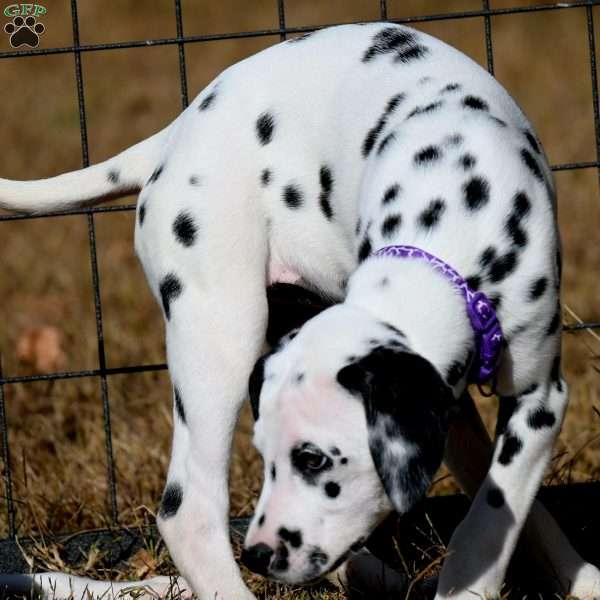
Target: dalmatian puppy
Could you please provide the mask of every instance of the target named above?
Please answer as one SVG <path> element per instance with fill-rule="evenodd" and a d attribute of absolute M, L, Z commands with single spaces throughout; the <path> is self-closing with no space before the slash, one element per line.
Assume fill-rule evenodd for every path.
<path fill-rule="evenodd" d="M 424 493 L 443 457 L 451 415 L 481 354 L 460 288 L 444 269 L 459 273 L 471 295 L 481 291 L 496 311 L 506 340 L 495 378 L 502 406 L 493 456 L 470 511 L 453 536 L 439 582 L 437 598 L 497 597 L 507 565 L 532 505 L 567 405 L 567 386 L 560 373 L 560 259 L 553 180 L 538 139 L 518 106 L 491 76 L 463 54 L 426 34 L 392 23 L 332 27 L 276 45 L 225 70 L 169 127 L 104 163 L 46 180 L 23 182 L 0 180 L 0 208 L 30 212 L 85 206 L 139 190 L 134 242 L 152 291 L 164 312 L 168 361 L 174 396 L 174 430 L 171 461 L 157 522 L 177 567 L 200 599 L 252 599 L 239 574 L 229 542 L 227 479 L 233 429 L 251 375 L 251 392 L 256 415 L 255 442 L 265 461 L 265 482 L 247 538 L 243 560 L 257 572 L 291 583 L 311 582 L 338 567 L 390 511 L 407 512 Z M 314 318 L 252 370 L 263 346 L 267 321 L 266 286 L 275 281 L 297 282 L 338 303 Z M 600 573 L 576 554 L 549 516 L 537 506 L 530 522 L 566 589 L 580 597 L 600 597 Z M 464 480 L 469 457 L 449 456 L 449 463 Z M 394 256 L 389 249 L 409 246 L 409 256 Z"/>

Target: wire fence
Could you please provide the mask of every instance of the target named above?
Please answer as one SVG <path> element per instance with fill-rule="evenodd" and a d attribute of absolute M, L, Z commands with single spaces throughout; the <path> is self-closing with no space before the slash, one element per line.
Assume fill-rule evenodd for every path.
<path fill-rule="evenodd" d="M 107 368 L 97 255 L 95 214 L 135 210 L 135 203 L 117 206 L 84 208 L 75 210 L 49 212 L 32 215 L 0 215 L 0 222 L 70 215 L 86 215 L 98 352 L 98 365 L 96 369 L 24 376 L 5 375 L 0 364 L 0 428 L 3 471 L 9 540 L 15 540 L 17 533 L 4 390 L 5 386 L 31 382 L 93 377 L 99 379 L 102 399 L 108 486 L 110 498 L 110 519 L 113 526 L 119 527 L 116 483 L 112 441 L 110 406 L 107 378 L 113 375 L 165 370 L 166 364 L 135 365 L 117 368 Z M 174 0 L 174 15 L 177 37 L 101 44 L 80 45 L 77 0 L 71 0 L 73 46 L 0 52 L 0 60 L 17 60 L 23 57 L 63 54 L 73 54 L 80 127 L 82 162 L 84 167 L 89 165 L 85 91 L 81 54 L 87 52 L 106 52 L 117 49 L 177 45 L 179 62 L 181 104 L 184 109 L 188 104 L 188 85 L 186 71 L 186 45 L 206 42 L 278 35 L 282 41 L 290 35 L 300 34 L 318 29 L 324 26 L 286 27 L 285 0 L 276 0 L 279 28 L 218 34 L 185 36 L 181 0 Z M 471 18 L 483 18 L 488 72 L 494 74 L 493 17 L 503 15 L 552 11 L 586 10 L 587 30 L 594 124 L 596 156 L 594 160 L 551 165 L 553 171 L 597 169 L 600 179 L 600 116 L 598 102 L 598 85 L 593 7 L 599 4 L 600 0 L 585 0 L 504 8 L 490 8 L 490 0 L 481 0 L 481 10 L 445 13 L 396 19 L 389 19 L 387 0 L 379 0 L 380 19 L 394 22 L 412 24 L 443 20 L 457 20 Z M 600 329 L 600 321 L 567 325 L 564 330 Z"/>

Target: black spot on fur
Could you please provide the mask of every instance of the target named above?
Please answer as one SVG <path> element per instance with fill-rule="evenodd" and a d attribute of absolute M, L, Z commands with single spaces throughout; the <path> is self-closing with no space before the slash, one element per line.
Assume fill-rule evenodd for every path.
<path fill-rule="evenodd" d="M 543 175 L 540 167 L 538 163 L 531 153 L 527 149 L 523 148 L 520 152 L 521 158 L 525 164 L 533 174 L 539 181 L 543 181 Z"/>
<path fill-rule="evenodd" d="M 459 163 L 465 171 L 467 171 L 471 169 L 475 166 L 476 162 L 476 158 L 472 155 L 467 153 L 460 157 L 459 162 Z"/>
<path fill-rule="evenodd" d="M 536 153 L 540 154 L 541 152 L 539 145 L 536 139 L 532 133 L 531 131 L 525 130 L 524 133 L 531 147 Z"/>
<path fill-rule="evenodd" d="M 264 169 L 261 173 L 261 178 L 260 176 L 261 183 L 264 187 L 268 186 L 271 180 L 272 174 L 270 170 L 268 169 Z"/>
<path fill-rule="evenodd" d="M 463 136 L 459 134 L 452 134 L 454 135 L 447 136 L 444 141 L 445 144 L 449 146 L 458 146 L 462 144 L 464 140 Z"/>
<path fill-rule="evenodd" d="M 523 444 L 522 440 L 509 430 L 507 430 L 503 436 L 503 441 L 501 451 L 498 457 L 498 462 L 505 466 L 509 465 L 517 454 L 522 450 Z"/>
<path fill-rule="evenodd" d="M 267 353 L 259 358 L 256 362 L 252 371 L 249 377 L 248 389 L 251 408 L 254 420 L 257 421 L 260 415 L 260 395 L 265 378 L 265 364 L 272 353 Z"/>
<path fill-rule="evenodd" d="M 275 121 L 273 115 L 267 112 L 261 114 L 257 120 L 256 125 L 256 129 L 259 140 L 262 145 L 266 145 L 272 141 L 273 133 L 275 125 Z"/>
<path fill-rule="evenodd" d="M 529 395 L 533 393 L 538 390 L 539 387 L 537 383 L 533 383 L 528 387 L 521 393 L 521 396 Z"/>
<path fill-rule="evenodd" d="M 334 456 L 339 456 L 341 453 L 340 449 L 336 447 L 332 447 L 330 450 L 330 453 Z"/>
<path fill-rule="evenodd" d="M 189 213 L 181 212 L 176 218 L 173 224 L 173 231 L 176 237 L 177 241 L 186 247 L 190 247 L 195 243 L 197 234 L 197 227 L 193 218 Z"/>
<path fill-rule="evenodd" d="M 555 385 L 557 389 L 557 391 L 562 392 L 563 388 L 560 371 L 560 357 L 558 354 L 553 360 L 551 368 L 550 376 L 551 380 Z"/>
<path fill-rule="evenodd" d="M 386 276 L 385 276 L 379 281 L 378 285 L 380 288 L 384 288 L 388 286 L 389 286 L 390 282 L 389 278 Z"/>
<path fill-rule="evenodd" d="M 433 163 L 441 158 L 442 154 L 441 150 L 436 146 L 427 146 L 415 154 L 414 159 L 415 164 L 419 166 L 428 165 Z"/>
<path fill-rule="evenodd" d="M 464 98 L 462 102 L 465 107 L 475 110 L 488 111 L 489 107 L 487 103 L 481 98 L 469 95 Z"/>
<path fill-rule="evenodd" d="M 199 106 L 199 111 L 204 111 L 210 108 L 213 104 L 216 97 L 216 93 L 217 92 L 213 91 L 211 93 L 204 98 L 201 102 Z"/>
<path fill-rule="evenodd" d="M 340 491 L 340 487 L 337 483 L 330 481 L 325 484 L 324 490 L 325 488 L 325 490 L 326 495 L 330 498 L 335 498 L 339 495 Z"/>
<path fill-rule="evenodd" d="M 162 300 L 163 308 L 168 321 L 170 318 L 170 311 L 171 303 L 181 295 L 183 287 L 178 277 L 173 272 L 165 276 L 160 283 L 159 288 L 159 292 Z"/>
<path fill-rule="evenodd" d="M 110 170 L 108 173 L 107 178 L 110 184 L 115 184 L 119 183 L 120 178 L 120 174 L 118 170 Z"/>
<path fill-rule="evenodd" d="M 278 531 L 278 535 L 284 542 L 288 542 L 293 548 L 300 548 L 302 545 L 302 535 L 300 530 L 289 530 L 285 527 L 281 527 Z"/>
<path fill-rule="evenodd" d="M 166 487 L 163 493 L 159 512 L 161 517 L 165 519 L 172 517 L 176 514 L 183 500 L 183 490 L 181 485 L 176 482 L 170 482 Z"/>
<path fill-rule="evenodd" d="M 408 120 L 416 116 L 430 113 L 442 107 L 443 103 L 442 101 L 438 101 L 431 103 L 424 106 L 417 106 L 407 115 L 405 120 Z"/>
<path fill-rule="evenodd" d="M 397 230 L 401 224 L 401 214 L 395 214 L 387 217 L 384 221 L 382 225 L 381 232 L 382 236 L 387 238 L 392 236 Z"/>
<path fill-rule="evenodd" d="M 546 331 L 546 335 L 550 336 L 556 333 L 561 323 L 561 318 L 560 307 L 555 313 Z"/>
<path fill-rule="evenodd" d="M 331 170 L 328 166 L 322 166 L 320 170 L 319 177 L 321 189 L 319 199 L 322 212 L 329 221 L 333 218 L 333 213 L 330 201 L 334 181 Z"/>
<path fill-rule="evenodd" d="M 527 234 L 521 225 L 522 221 L 528 214 L 530 210 L 530 204 L 526 194 L 520 193 L 515 197 L 513 210 L 509 215 L 505 223 L 505 231 L 514 246 L 522 248 L 527 244 L 528 239 Z"/>
<path fill-rule="evenodd" d="M 505 499 L 502 490 L 494 486 L 489 489 L 487 493 L 486 500 L 489 506 L 493 508 L 501 508 L 505 503 Z"/>
<path fill-rule="evenodd" d="M 176 411 L 182 423 L 186 425 L 186 418 L 184 406 L 182 398 L 180 393 L 177 387 L 174 387 L 174 400 Z"/>
<path fill-rule="evenodd" d="M 372 245 L 370 240 L 367 235 L 363 240 L 361 244 L 359 249 L 358 258 L 359 262 L 364 261 L 368 257 L 369 257 L 372 251 Z"/>
<path fill-rule="evenodd" d="M 427 229 L 431 229 L 437 225 L 441 216 L 444 212 L 446 207 L 445 202 L 441 199 L 433 199 L 426 209 L 419 215 L 418 220 L 420 226 Z"/>
<path fill-rule="evenodd" d="M 390 203 L 396 199 L 400 190 L 400 186 L 396 183 L 387 188 L 382 198 L 382 205 L 384 206 Z"/>
<path fill-rule="evenodd" d="M 530 287 L 528 296 L 530 300 L 536 300 L 540 298 L 545 292 L 547 288 L 548 281 L 546 277 L 540 277 L 533 282 Z"/>
<path fill-rule="evenodd" d="M 395 58 L 394 57 L 394 62 L 408 63 L 413 60 L 419 59 L 425 56 L 429 51 L 427 47 L 420 45 L 415 45 L 409 47 L 404 50 L 399 51 Z"/>
<path fill-rule="evenodd" d="M 497 125 L 503 128 L 507 127 L 507 123 L 503 120 L 495 116 L 491 115 L 489 115 L 489 119 L 491 120 Z"/>
<path fill-rule="evenodd" d="M 531 204 L 529 199 L 524 192 L 519 192 L 515 197 L 513 202 L 514 204 L 514 213 L 517 217 L 520 220 L 526 217 L 529 213 L 531 208 Z"/>
<path fill-rule="evenodd" d="M 383 29 L 376 34 L 373 38 L 371 46 L 365 51 L 362 60 L 365 63 L 369 62 L 378 57 L 387 54 L 393 54 L 393 62 L 399 62 L 406 63 L 412 60 L 420 58 L 428 52 L 427 48 L 418 43 L 418 38 L 414 33 L 399 27 L 391 26 Z"/>
<path fill-rule="evenodd" d="M 510 397 L 499 397 L 498 413 L 495 434 L 498 437 L 505 433 L 508 423 L 518 406 L 518 402 L 515 397 L 510 396 Z"/>
<path fill-rule="evenodd" d="M 377 149 L 377 154 L 378 156 L 382 154 L 389 145 L 392 142 L 396 139 L 396 135 L 395 132 L 392 132 L 387 135 L 384 138 L 380 143 Z"/>
<path fill-rule="evenodd" d="M 472 211 L 478 210 L 484 206 L 489 202 L 490 192 L 489 183 L 483 177 L 472 177 L 463 187 L 464 200 L 468 209 Z"/>
<path fill-rule="evenodd" d="M 271 478 L 274 482 L 276 479 L 276 468 L 275 463 L 271 463 L 271 468 L 270 470 Z"/>
<path fill-rule="evenodd" d="M 513 272 L 517 264 L 517 257 L 515 251 L 509 251 L 504 255 L 497 258 L 491 263 L 489 271 L 489 278 L 491 282 L 496 283 L 500 282 Z"/>
<path fill-rule="evenodd" d="M 466 282 L 468 286 L 475 290 L 479 289 L 481 285 L 481 277 L 477 275 L 473 275 L 466 278 Z"/>
<path fill-rule="evenodd" d="M 148 180 L 147 184 L 152 184 L 156 182 L 164 171 L 164 165 L 159 165 L 153 172 Z"/>
<path fill-rule="evenodd" d="M 387 123 L 390 115 L 394 112 L 397 107 L 403 100 L 405 96 L 402 92 L 393 96 L 388 102 L 383 112 L 374 126 L 369 131 L 363 143 L 362 149 L 362 153 L 365 158 L 369 155 L 377 141 L 379 136 Z"/>
<path fill-rule="evenodd" d="M 145 204 L 141 203 L 139 207 L 139 225 L 141 226 L 143 225 L 146 213 L 146 208 Z"/>
<path fill-rule="evenodd" d="M 556 416 L 550 411 L 543 407 L 539 407 L 529 413 L 527 422 L 530 428 L 537 430 L 545 428 L 552 428 L 556 423 Z"/>
<path fill-rule="evenodd" d="M 447 85 L 439 92 L 443 94 L 455 91 L 461 89 L 461 85 L 457 83 L 451 83 Z"/>
<path fill-rule="evenodd" d="M 284 201 L 289 208 L 297 209 L 302 205 L 303 201 L 303 196 L 300 190 L 297 186 L 291 184 L 284 187 L 283 193 L 283 197 Z"/>
<path fill-rule="evenodd" d="M 496 251 L 494 247 L 488 246 L 483 252 L 479 260 L 479 263 L 482 268 L 488 267 L 496 257 Z"/>
<path fill-rule="evenodd" d="M 197 186 L 200 185 L 201 180 L 200 179 L 197 175 L 191 175 L 189 178 L 189 184 L 193 186 Z"/>
<path fill-rule="evenodd" d="M 348 463 L 348 459 L 347 457 L 343 457 L 340 459 L 340 463 L 344 465 L 346 465 Z"/>
<path fill-rule="evenodd" d="M 261 527 L 264 525 L 265 519 L 266 519 L 265 514 L 262 514 L 259 519 L 258 522 L 258 526 Z"/>

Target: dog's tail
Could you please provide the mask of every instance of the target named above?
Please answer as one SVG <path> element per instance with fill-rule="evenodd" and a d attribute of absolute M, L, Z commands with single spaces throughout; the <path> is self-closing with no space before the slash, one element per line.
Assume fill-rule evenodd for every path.
<path fill-rule="evenodd" d="M 0 208 L 16 212 L 35 213 L 58 210 L 74 209 L 94 205 L 112 199 L 139 192 L 156 167 L 167 139 L 170 126 L 156 134 L 105 161 L 86 168 L 45 179 L 29 181 L 17 181 L 0 178 Z"/>

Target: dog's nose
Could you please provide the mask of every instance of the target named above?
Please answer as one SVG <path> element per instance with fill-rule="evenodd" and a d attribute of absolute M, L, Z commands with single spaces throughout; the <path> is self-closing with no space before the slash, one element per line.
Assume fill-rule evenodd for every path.
<path fill-rule="evenodd" d="M 269 564 L 274 552 L 273 549 L 264 543 L 259 543 L 251 547 L 242 551 L 241 560 L 251 571 L 261 575 L 267 575 Z"/>

